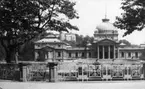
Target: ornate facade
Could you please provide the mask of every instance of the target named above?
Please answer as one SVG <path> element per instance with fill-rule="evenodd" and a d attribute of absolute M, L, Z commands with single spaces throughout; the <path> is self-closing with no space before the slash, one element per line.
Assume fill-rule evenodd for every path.
<path fill-rule="evenodd" d="M 84 48 L 82 47 L 72 47 L 67 43 L 59 39 L 53 34 L 46 37 L 40 40 L 35 42 L 35 61 L 40 60 L 42 59 L 48 61 L 57 61 L 74 60 L 80 58 L 87 58 L 97 60 L 110 60 L 110 61 L 114 60 L 118 60 L 122 59 L 127 60 L 125 59 L 134 60 L 139 60 L 140 55 L 141 57 L 142 50 L 145 48 L 142 46 L 127 46 L 127 45 L 123 43 L 119 43 L 118 38 L 118 32 L 116 28 L 109 22 L 109 19 L 103 19 L 101 24 L 99 24 L 94 32 L 94 43 Z"/>
<path fill-rule="evenodd" d="M 90 44 L 85 47 L 72 47 L 67 43 L 59 39 L 54 35 L 53 34 L 35 42 L 35 61 L 40 61 L 57 62 L 60 64 L 57 67 L 58 79 L 61 80 L 73 79 L 82 80 L 98 80 L 98 78 L 103 80 L 122 79 L 128 79 L 126 80 L 133 79 L 143 79 L 145 75 L 144 74 L 144 68 L 143 63 L 140 59 L 141 54 L 142 56 L 142 52 L 144 49 L 144 44 L 137 46 L 132 46 L 134 45 L 129 46 L 123 43 L 119 43 L 118 36 L 118 32 L 116 28 L 109 22 L 109 19 L 103 19 L 101 24 L 97 26 L 96 30 L 94 32 L 94 43 Z"/>

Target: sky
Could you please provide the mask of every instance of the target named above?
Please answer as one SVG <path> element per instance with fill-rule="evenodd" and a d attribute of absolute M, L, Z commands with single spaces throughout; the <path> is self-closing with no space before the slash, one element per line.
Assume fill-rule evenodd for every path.
<path fill-rule="evenodd" d="M 77 33 L 85 36 L 86 35 L 93 36 L 93 34 L 96 29 L 97 24 L 101 23 L 103 18 L 105 18 L 105 13 L 106 13 L 108 20 L 109 18 L 111 23 L 113 23 L 115 20 L 116 16 L 121 16 L 121 13 L 124 12 L 120 9 L 121 5 L 121 0 L 75 0 L 76 2 L 76 4 L 75 9 L 76 9 L 78 13 L 80 18 L 78 19 L 73 20 L 70 22 L 74 25 L 78 26 L 79 30 L 78 32 L 74 31 L 72 32 Z M 137 45 L 145 43 L 145 29 L 144 29 L 141 31 L 135 31 L 131 34 L 124 37 L 122 37 L 124 32 L 126 31 L 118 29 L 119 35 L 119 40 L 121 39 L 125 39 L 129 41 L 129 42 L 133 44 L 137 44 Z"/>

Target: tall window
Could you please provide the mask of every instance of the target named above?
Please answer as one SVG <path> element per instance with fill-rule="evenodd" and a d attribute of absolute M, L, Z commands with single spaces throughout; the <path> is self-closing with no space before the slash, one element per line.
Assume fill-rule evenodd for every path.
<path fill-rule="evenodd" d="M 76 51 L 76 59 L 78 57 L 78 53 Z"/>
<path fill-rule="evenodd" d="M 91 58 L 91 52 L 89 52 L 89 58 Z"/>
<path fill-rule="evenodd" d="M 84 51 L 83 53 L 82 51 L 82 57 L 86 56 L 85 55 Z"/>
<path fill-rule="evenodd" d="M 61 47 L 60 43 L 58 46 L 59 47 Z"/>
<path fill-rule="evenodd" d="M 131 52 L 128 52 L 128 57 L 131 57 Z"/>
<path fill-rule="evenodd" d="M 71 53 L 69 53 L 69 57 L 71 57 Z"/>
<path fill-rule="evenodd" d="M 135 57 L 138 58 L 138 52 L 135 52 Z"/>
<path fill-rule="evenodd" d="M 124 57 L 124 52 L 121 52 L 121 57 Z"/>
<path fill-rule="evenodd" d="M 61 52 L 58 52 L 58 57 L 61 57 Z"/>

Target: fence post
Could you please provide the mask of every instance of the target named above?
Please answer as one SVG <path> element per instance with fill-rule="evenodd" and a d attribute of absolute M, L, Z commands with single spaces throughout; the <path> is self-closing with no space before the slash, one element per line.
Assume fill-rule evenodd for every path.
<path fill-rule="evenodd" d="M 27 82 L 27 66 L 23 66 L 23 75 L 22 73 L 23 77 L 22 75 L 23 79 L 23 82 Z"/>
<path fill-rule="evenodd" d="M 143 76 L 145 79 L 145 63 L 143 63 L 143 68 L 142 66 L 143 70 Z"/>
<path fill-rule="evenodd" d="M 49 69 L 49 82 L 56 82 L 57 80 L 57 63 L 55 62 L 50 62 L 48 63 Z"/>
<path fill-rule="evenodd" d="M 27 66 L 21 63 L 19 64 L 20 68 L 20 80 L 24 82 L 28 81 L 27 80 Z"/>

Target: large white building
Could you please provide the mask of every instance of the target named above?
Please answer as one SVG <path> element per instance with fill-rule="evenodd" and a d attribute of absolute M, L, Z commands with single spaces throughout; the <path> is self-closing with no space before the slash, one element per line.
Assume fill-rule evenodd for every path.
<path fill-rule="evenodd" d="M 143 46 L 129 46 L 123 43 L 119 43 L 118 36 L 118 31 L 109 21 L 109 19 L 103 19 L 101 24 L 97 25 L 96 29 L 94 32 L 94 43 L 90 45 L 90 46 L 86 48 L 81 47 L 72 47 L 68 44 L 61 40 L 56 37 L 53 34 L 44 38 L 40 40 L 35 42 L 35 60 L 40 59 L 51 61 L 53 60 L 57 61 L 64 60 L 72 60 L 78 58 L 91 58 L 99 60 L 106 60 L 104 59 L 111 60 L 118 59 L 118 60 L 122 59 L 139 60 L 139 58 L 144 48 Z"/>
<path fill-rule="evenodd" d="M 59 39 L 54 35 L 52 34 L 40 40 L 35 42 L 35 61 L 51 61 L 61 63 L 65 63 L 65 65 L 60 65 L 63 67 L 59 67 L 60 71 L 58 69 L 59 76 L 64 77 L 60 75 L 64 75 L 70 75 L 72 73 L 76 75 L 75 78 L 79 79 L 77 78 L 95 79 L 99 78 L 108 80 L 109 79 L 119 78 L 124 79 L 134 79 L 136 78 L 143 79 L 144 75 L 143 74 L 143 64 L 141 60 L 140 61 L 140 57 L 142 54 L 143 49 L 144 51 L 144 46 L 143 44 L 138 46 L 129 46 L 123 43 L 119 43 L 118 36 L 118 31 L 109 21 L 109 19 L 104 18 L 106 19 L 103 19 L 101 24 L 99 24 L 94 32 L 94 40 L 93 44 L 89 45 L 86 47 L 72 47 L 67 43 Z M 68 64 L 68 61 L 72 61 L 70 62 Z M 63 74 L 65 69 L 65 74 Z M 73 72 L 68 72 L 70 71 L 75 71 Z"/>

